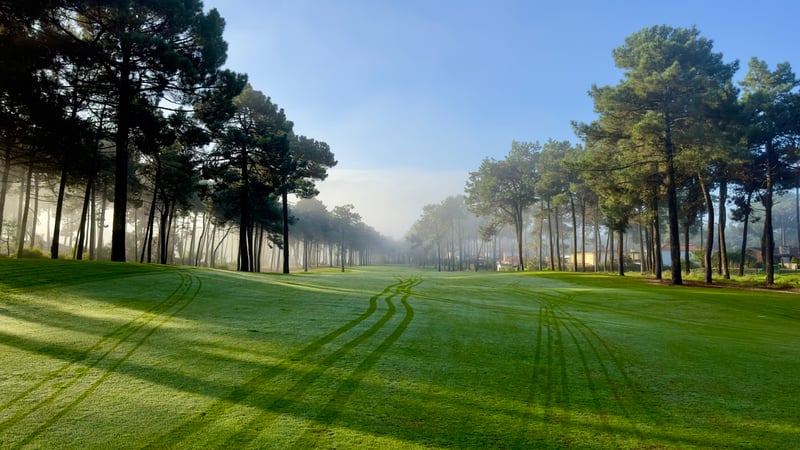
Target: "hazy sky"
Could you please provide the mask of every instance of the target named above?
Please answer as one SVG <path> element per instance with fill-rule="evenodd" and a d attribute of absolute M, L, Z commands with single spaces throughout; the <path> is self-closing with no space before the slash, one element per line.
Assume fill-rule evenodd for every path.
<path fill-rule="evenodd" d="M 722 53 L 726 62 L 739 60 L 741 78 L 752 55 L 764 60 L 772 67 L 786 60 L 800 73 L 800 46 L 796 37 L 800 5 L 796 0 L 741 2 L 711 0 L 630 1 L 442 0 L 204 0 L 206 9 L 217 8 L 226 21 L 225 37 L 229 44 L 227 68 L 248 74 L 252 86 L 270 96 L 295 124 L 295 132 L 329 143 L 339 162 L 320 186 L 322 201 L 330 208 L 352 202 L 366 223 L 388 236 L 401 238 L 420 214 L 422 206 L 462 193 L 468 172 L 476 170 L 485 157 L 503 158 L 514 140 L 544 141 L 549 138 L 578 142 L 569 123 L 573 120 L 588 122 L 596 118 L 587 92 L 593 85 L 617 84 L 622 74 L 614 65 L 611 53 L 629 34 L 651 26 L 697 27 L 703 36 L 714 40 L 714 51 Z"/>

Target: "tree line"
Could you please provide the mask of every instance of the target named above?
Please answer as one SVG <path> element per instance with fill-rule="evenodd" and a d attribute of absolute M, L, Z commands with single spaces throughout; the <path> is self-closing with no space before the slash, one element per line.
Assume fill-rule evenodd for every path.
<path fill-rule="evenodd" d="M 561 250 L 558 226 L 565 215 L 572 235 L 572 270 L 585 270 L 588 246 L 598 251 L 601 222 L 616 239 L 619 274 L 624 274 L 624 238 L 640 240 L 642 267 L 661 280 L 663 265 L 661 251 L 663 235 L 670 250 L 670 282 L 682 285 L 682 266 L 689 270 L 689 230 L 706 217 L 703 257 L 704 281 L 711 282 L 715 238 L 721 275 L 729 278 L 729 260 L 725 234 L 728 210 L 744 224 L 740 258 L 745 258 L 749 222 L 763 216 L 762 250 L 767 283 L 773 285 L 776 261 L 773 216 L 776 195 L 800 186 L 798 162 L 800 155 L 800 84 L 787 61 L 773 68 L 755 56 L 749 61 L 747 73 L 737 84 L 733 78 L 739 67 L 738 61 L 724 62 L 722 54 L 713 51 L 713 42 L 694 28 L 655 26 L 631 34 L 613 53 L 615 65 L 624 72 L 622 80 L 614 86 L 593 86 L 589 92 L 598 118 L 590 123 L 572 123 L 581 144 L 548 140 L 545 144 L 515 141 L 505 159 L 486 158 L 478 169 L 470 173 L 465 189 L 465 204 L 472 213 L 485 218 L 480 237 L 486 241 L 501 224 L 514 227 L 518 270 L 525 268 L 523 243 L 531 216 L 538 218 L 538 239 L 549 236 L 549 245 L 539 245 L 539 264 L 548 259 L 552 269 L 563 270 Z M 420 243 L 419 230 L 425 229 L 428 240 L 435 241 L 437 231 L 435 206 L 426 209 L 408 239 Z M 587 222 L 594 240 L 587 243 Z M 540 255 L 546 247 L 551 255 Z"/>
<path fill-rule="evenodd" d="M 0 1 L 0 209 L 0 238 L 16 243 L 18 256 L 36 238 L 35 223 L 29 228 L 30 201 L 38 202 L 41 183 L 54 190 L 55 214 L 51 225 L 50 257 L 60 257 L 63 220 L 70 195 L 83 198 L 76 211 L 80 216 L 73 256 L 81 260 L 87 247 L 92 253 L 102 240 L 107 200 L 112 205 L 110 260 L 166 263 L 173 258 L 177 224 L 194 215 L 190 259 L 199 262 L 203 247 L 210 262 L 223 237 L 213 244 L 216 230 L 238 230 L 237 269 L 244 271 L 258 271 L 264 246 L 277 245 L 282 249 L 283 271 L 289 273 L 289 229 L 295 220 L 290 212 L 289 197 L 312 198 L 318 193 L 315 186 L 337 162 L 327 143 L 294 133 L 294 125 L 272 100 L 249 84 L 246 75 L 223 69 L 228 47 L 222 36 L 225 23 L 215 8 L 205 13 L 201 0 L 174 2 L 79 0 Z M 3 215 L 12 179 L 19 179 L 20 206 L 13 236 Z M 143 227 L 131 220 L 131 210 L 147 209 Z M 195 235 L 200 214 L 200 237 Z"/>

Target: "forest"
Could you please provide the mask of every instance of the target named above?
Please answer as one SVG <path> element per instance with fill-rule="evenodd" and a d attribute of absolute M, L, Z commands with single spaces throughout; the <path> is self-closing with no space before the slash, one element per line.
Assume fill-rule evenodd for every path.
<path fill-rule="evenodd" d="M 316 200 L 317 186 L 338 163 L 327 142 L 297 134 L 285 111 L 248 82 L 248 75 L 224 69 L 228 45 L 222 36 L 226 22 L 215 9 L 205 12 L 201 1 L 163 2 L 56 1 L 0 1 L 0 255 L 129 261 L 221 267 L 247 271 L 288 271 L 292 268 L 400 263 L 434 266 L 441 270 L 515 269 L 520 270 L 640 270 L 681 285 L 683 272 L 700 267 L 709 283 L 715 268 L 720 276 L 729 278 L 731 268 L 761 267 L 772 285 L 777 265 L 797 257 L 800 237 L 797 191 L 800 135 L 800 85 L 788 62 L 772 66 L 754 56 L 738 81 L 739 61 L 726 62 L 697 28 L 649 27 L 632 34 L 613 53 L 613 62 L 625 75 L 617 85 L 589 87 L 597 119 L 589 123 L 572 123 L 579 143 L 552 140 L 513 142 L 505 159 L 486 158 L 466 180 L 464 194 L 425 207 L 403 242 L 393 242 L 366 224 L 352 204 L 329 207 Z"/>

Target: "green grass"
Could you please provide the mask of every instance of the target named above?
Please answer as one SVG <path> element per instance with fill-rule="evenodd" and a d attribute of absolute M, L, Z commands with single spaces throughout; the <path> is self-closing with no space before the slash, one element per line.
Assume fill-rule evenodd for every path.
<path fill-rule="evenodd" d="M 718 448 L 795 448 L 800 442 L 800 297 L 789 293 L 656 285 L 643 278 L 563 273 L 433 273 L 399 267 L 286 275 L 242 274 L 209 270 L 139 265 L 37 260 L 0 260 L 0 448 Z"/>

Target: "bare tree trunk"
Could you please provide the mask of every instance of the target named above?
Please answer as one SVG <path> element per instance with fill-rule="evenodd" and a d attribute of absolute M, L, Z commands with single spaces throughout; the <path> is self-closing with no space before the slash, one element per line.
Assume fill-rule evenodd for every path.
<path fill-rule="evenodd" d="M 555 272 L 555 266 L 554 243 L 554 239 L 552 227 L 552 217 L 550 204 L 550 200 L 548 198 L 547 202 L 548 236 L 549 245 L 550 265 L 550 270 Z"/>
<path fill-rule="evenodd" d="M 752 193 L 748 193 L 746 203 L 747 207 L 744 214 L 742 239 L 739 272 L 739 276 L 744 276 L 744 267 L 746 259 L 747 246 L 748 228 L 750 219 L 749 219 L 751 210 L 750 208 L 750 204 L 752 197 Z"/>
<path fill-rule="evenodd" d="M 67 163 L 65 157 L 61 164 L 61 173 L 56 204 L 56 211 L 50 251 L 52 259 L 58 259 L 59 255 L 60 233 L 64 199 L 67 181 Z"/>
<path fill-rule="evenodd" d="M 9 180 L 11 169 L 11 146 L 6 144 L 3 156 L 2 170 L 2 174 L 0 177 L 0 236 L 2 236 L 4 217 L 4 212 L 7 195 Z"/>
<path fill-rule="evenodd" d="M 38 219 L 39 205 L 39 178 L 38 174 L 33 174 L 34 191 L 33 196 L 34 202 L 32 218 L 31 223 L 31 228 L 30 237 L 29 248 L 33 249 L 35 246 L 37 226 Z"/>
<path fill-rule="evenodd" d="M 707 237 L 705 244 L 704 255 L 704 281 L 709 284 L 712 283 L 712 275 L 713 271 L 712 264 L 712 259 L 714 235 L 714 209 L 712 199 L 709 191 L 705 183 L 702 178 L 698 176 L 698 178 L 701 189 L 706 205 L 708 218 Z"/>
<path fill-rule="evenodd" d="M 720 183 L 719 192 L 719 220 L 718 229 L 720 272 L 724 279 L 730 279 L 729 261 L 728 258 L 726 240 L 725 230 L 727 223 L 727 213 L 726 209 L 727 195 L 727 181 L 723 179 Z"/>
<path fill-rule="evenodd" d="M 77 242 L 75 254 L 75 258 L 79 260 L 83 260 L 83 256 L 85 241 L 87 217 L 89 210 L 89 205 L 91 198 L 94 174 L 90 173 L 85 189 L 83 205 L 82 207 Z"/>
<path fill-rule="evenodd" d="M 20 219 L 19 228 L 19 233 L 17 253 L 17 258 L 22 258 L 23 254 L 27 224 L 29 209 L 33 170 L 33 155 L 28 165 L 28 169 L 26 177 L 27 182 L 26 185 L 24 197 L 24 205 Z"/>
<path fill-rule="evenodd" d="M 683 229 L 684 235 L 684 258 L 685 272 L 688 276 L 691 272 L 691 264 L 689 247 L 690 239 L 690 230 L 689 219 L 687 216 L 684 225 Z"/>
<path fill-rule="evenodd" d="M 618 233 L 618 256 L 619 264 L 618 273 L 621 277 L 625 275 L 624 264 L 624 231 L 620 230 Z"/>
<path fill-rule="evenodd" d="M 653 235 L 654 267 L 655 279 L 660 280 L 662 279 L 663 262 L 662 258 L 661 249 L 660 222 L 657 196 L 653 196 L 652 204 L 653 214 L 653 220 L 652 224 L 653 228 L 652 235 Z"/>
<path fill-rule="evenodd" d="M 586 264 L 587 242 L 587 229 L 586 225 L 587 213 L 587 203 L 585 198 L 581 198 L 581 242 L 582 264 L 582 272 L 586 273 Z"/>
<path fill-rule="evenodd" d="M 600 227 L 599 223 L 600 219 L 599 201 L 597 201 L 595 207 L 594 232 L 595 243 L 594 248 L 594 272 L 599 272 L 600 252 Z"/>
<path fill-rule="evenodd" d="M 554 213 L 555 218 L 556 238 L 555 237 L 556 245 L 556 252 L 558 271 L 563 271 L 562 256 L 562 244 L 560 236 L 560 214 L 558 206 L 555 206 Z"/>

